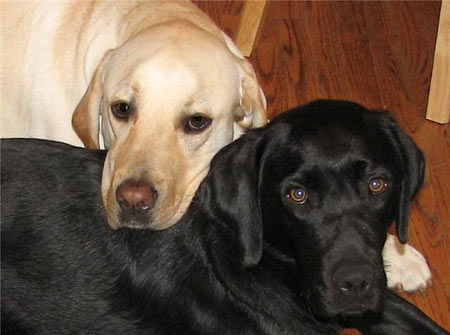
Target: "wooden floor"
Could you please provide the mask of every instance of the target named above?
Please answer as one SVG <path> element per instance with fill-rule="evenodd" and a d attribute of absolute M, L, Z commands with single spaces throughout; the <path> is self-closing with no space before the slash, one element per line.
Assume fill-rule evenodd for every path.
<path fill-rule="evenodd" d="M 334 2 L 314 1 L 274 1 L 270 3 L 260 38 L 250 59 L 254 66 L 268 102 L 268 111 L 272 116 L 290 107 L 318 98 L 335 98 L 353 100 L 371 108 L 391 110 L 403 128 L 410 134 L 425 153 L 427 165 L 424 185 L 412 207 L 410 218 L 409 243 L 421 251 L 429 263 L 433 273 L 432 286 L 424 291 L 402 295 L 447 329 L 450 327 L 450 125 L 439 125 L 425 119 L 426 110 L 440 5 L 437 1 L 412 2 L 386 1 L 338 1 Z M 236 28 L 243 2 L 231 1 L 193 1 L 211 16 L 215 22 L 231 36 Z"/>

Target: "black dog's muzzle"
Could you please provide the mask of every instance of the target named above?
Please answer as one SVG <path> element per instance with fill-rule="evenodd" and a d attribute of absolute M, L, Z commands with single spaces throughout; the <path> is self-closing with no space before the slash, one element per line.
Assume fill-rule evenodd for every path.
<path fill-rule="evenodd" d="M 345 257 L 339 261 L 329 275 L 331 278 L 327 281 L 332 284 L 328 288 L 332 296 L 339 313 L 347 315 L 352 314 L 360 314 L 368 310 L 376 310 L 378 307 L 378 297 L 384 284 L 381 273 L 382 269 L 378 269 L 375 265 L 370 263 L 368 260 L 361 257 L 355 258 Z"/>
<path fill-rule="evenodd" d="M 323 266 L 321 275 L 324 285 L 320 291 L 322 303 L 325 314 L 333 316 L 345 316 L 360 315 L 368 311 L 376 312 L 380 309 L 382 292 L 386 285 L 386 281 L 381 254 L 382 250 L 382 243 L 377 242 L 381 238 L 374 232 L 370 232 L 370 224 L 354 218 L 347 218 L 346 222 L 341 221 L 335 226 L 343 228 L 336 230 L 333 241 L 327 246 L 327 250 L 322 261 Z"/>

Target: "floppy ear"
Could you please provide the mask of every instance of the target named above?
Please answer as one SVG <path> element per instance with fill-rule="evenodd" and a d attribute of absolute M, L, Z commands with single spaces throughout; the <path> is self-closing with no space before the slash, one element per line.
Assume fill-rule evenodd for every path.
<path fill-rule="evenodd" d="M 388 129 L 389 136 L 396 149 L 402 165 L 403 175 L 401 182 L 401 189 L 396 222 L 397 234 L 400 242 L 404 244 L 407 240 L 408 216 L 410 202 L 411 202 L 423 181 L 425 162 L 424 156 L 422 152 L 413 141 L 410 136 L 406 134 L 392 118 L 388 117 L 389 124 Z"/>
<path fill-rule="evenodd" d="M 206 212 L 215 222 L 219 222 L 231 235 L 232 240 L 236 242 L 241 264 L 246 267 L 256 265 L 260 260 L 262 254 L 263 238 L 263 230 L 262 213 L 260 205 L 259 187 L 261 170 L 261 158 L 264 145 L 261 139 L 249 134 L 242 137 L 221 150 L 213 159 L 209 173 L 199 188 L 198 194 L 202 208 L 202 212 Z"/>
<path fill-rule="evenodd" d="M 87 149 L 99 149 L 99 120 L 101 111 L 102 93 L 102 78 L 103 70 L 109 58 L 109 52 L 107 52 L 100 63 L 90 83 L 86 92 L 80 101 L 73 114 L 72 119 L 72 125 L 75 131 Z"/>
<path fill-rule="evenodd" d="M 235 112 L 236 121 L 235 134 L 234 139 L 238 138 L 247 128 L 253 128 L 262 126 L 267 123 L 266 108 L 266 100 L 263 92 L 257 80 L 255 72 L 252 65 L 250 63 L 242 54 L 234 43 L 226 34 L 222 32 L 223 37 L 228 48 L 235 57 L 239 65 L 240 83 L 240 97 L 241 101 L 240 106 Z"/>

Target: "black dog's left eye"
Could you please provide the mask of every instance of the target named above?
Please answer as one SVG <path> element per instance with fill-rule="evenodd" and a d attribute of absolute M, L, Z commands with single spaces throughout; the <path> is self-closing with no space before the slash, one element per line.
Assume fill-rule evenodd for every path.
<path fill-rule="evenodd" d="M 386 189 L 388 185 L 388 184 L 384 179 L 380 178 L 375 178 L 369 181 L 369 188 L 372 193 L 375 194 L 379 194 L 383 193 Z"/>
<path fill-rule="evenodd" d="M 306 191 L 302 188 L 301 187 L 297 187 L 290 190 L 287 196 L 293 201 L 298 204 L 303 204 L 307 201 L 308 197 L 308 195 Z"/>

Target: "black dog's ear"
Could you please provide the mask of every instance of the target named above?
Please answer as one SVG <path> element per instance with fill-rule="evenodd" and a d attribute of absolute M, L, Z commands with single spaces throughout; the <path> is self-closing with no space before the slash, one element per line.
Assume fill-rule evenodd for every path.
<path fill-rule="evenodd" d="M 233 241 L 236 240 L 241 264 L 245 266 L 253 266 L 259 262 L 262 254 L 263 236 L 262 213 L 260 205 L 259 189 L 261 157 L 264 145 L 261 138 L 253 135 L 256 130 L 252 130 L 252 134 L 247 134 L 240 138 L 221 150 L 214 158 L 211 163 L 211 167 L 208 175 L 200 186 L 198 194 L 202 205 L 202 210 L 207 212 L 216 221 L 220 222 L 231 234 Z"/>
<path fill-rule="evenodd" d="M 396 221 L 396 225 L 398 238 L 401 243 L 406 243 L 407 239 L 408 217 L 409 207 L 410 203 L 421 185 L 422 185 L 424 175 L 425 161 L 424 156 L 422 152 L 413 141 L 410 136 L 403 131 L 392 117 L 388 116 L 386 119 L 388 123 L 388 135 L 393 143 L 403 169 L 403 177 L 401 181 L 401 190 Z"/>

